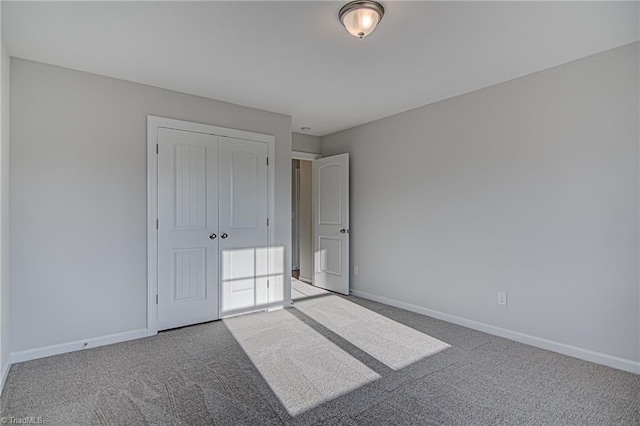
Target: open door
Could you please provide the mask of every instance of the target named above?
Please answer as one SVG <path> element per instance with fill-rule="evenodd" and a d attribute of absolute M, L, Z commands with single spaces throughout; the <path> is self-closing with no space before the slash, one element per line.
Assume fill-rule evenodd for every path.
<path fill-rule="evenodd" d="M 348 295 L 349 289 L 349 153 L 317 159 L 313 163 L 314 211 L 314 285 L 332 291 Z"/>

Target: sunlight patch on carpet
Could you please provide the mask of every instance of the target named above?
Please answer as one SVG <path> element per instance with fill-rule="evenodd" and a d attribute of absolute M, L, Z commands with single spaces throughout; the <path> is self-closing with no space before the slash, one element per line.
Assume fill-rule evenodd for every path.
<path fill-rule="evenodd" d="M 326 402 L 356 389 L 379 378 L 379 375 L 294 316 L 285 310 L 238 316 L 223 321 L 290 415 L 295 416 Z"/>
<path fill-rule="evenodd" d="M 310 297 L 332 294 L 328 291 L 300 281 L 294 278 L 291 279 L 292 297 L 293 300 L 297 300 L 306 298 Z"/>
<path fill-rule="evenodd" d="M 295 308 L 391 368 L 395 370 L 401 369 L 419 360 L 432 355 L 452 346 L 421 332 L 397 322 L 338 296 L 324 297 L 296 302 Z"/>

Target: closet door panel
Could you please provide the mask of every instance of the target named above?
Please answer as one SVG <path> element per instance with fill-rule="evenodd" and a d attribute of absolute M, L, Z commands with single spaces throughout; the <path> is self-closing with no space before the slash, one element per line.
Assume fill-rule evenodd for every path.
<path fill-rule="evenodd" d="M 158 329 L 163 330 L 213 320 L 219 318 L 218 263 L 218 239 L 212 237 L 217 234 L 218 222 L 218 136 L 171 129 L 159 128 L 158 133 Z"/>
<path fill-rule="evenodd" d="M 220 238 L 219 245 L 221 256 L 221 301 L 222 315 L 255 309 L 268 303 L 268 275 L 267 222 L 268 216 L 267 145 L 263 143 L 229 138 L 220 138 L 219 151 L 219 224 Z"/>

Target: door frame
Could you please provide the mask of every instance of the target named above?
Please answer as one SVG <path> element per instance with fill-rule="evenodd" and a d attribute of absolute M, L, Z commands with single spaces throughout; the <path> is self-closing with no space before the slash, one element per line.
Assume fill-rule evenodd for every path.
<path fill-rule="evenodd" d="M 300 242 L 299 227 L 300 221 L 299 217 L 300 203 L 300 169 L 297 167 L 292 175 L 292 210 L 294 210 L 295 216 L 295 220 L 292 224 L 292 231 L 291 258 L 292 272 L 297 265 L 299 271 L 300 265 Z M 298 262 L 293 262 L 295 258 Z"/>
<path fill-rule="evenodd" d="M 292 150 L 291 155 L 291 160 L 299 160 L 308 161 L 312 163 L 315 160 L 322 158 L 322 155 L 317 153 L 312 153 L 300 151 L 296 151 Z M 314 218 L 315 212 L 314 210 L 315 206 L 315 201 L 313 195 L 312 198 L 312 237 L 315 232 L 315 222 Z M 312 257 L 311 261 L 312 265 L 312 268 L 315 268 L 315 260 L 314 249 L 312 246 Z M 289 257 L 290 257 L 290 264 L 293 265 L 293 253 L 291 253 Z M 298 257 L 300 248 L 298 243 Z M 313 179 L 313 172 L 312 174 L 312 181 Z M 293 240 L 292 242 L 292 248 L 293 246 Z M 291 274 L 291 271 L 288 272 Z M 313 183 L 312 186 L 313 189 Z"/>
<path fill-rule="evenodd" d="M 148 115 L 147 120 L 147 336 L 158 334 L 158 306 L 156 302 L 158 293 L 158 278 L 157 274 L 158 262 L 158 231 L 156 227 L 158 212 L 158 161 L 156 146 L 158 142 L 158 128 L 165 128 L 207 134 L 223 137 L 248 140 L 267 144 L 267 156 L 269 163 L 267 168 L 268 206 L 269 223 L 267 237 L 267 245 L 270 246 L 275 240 L 275 225 L 276 221 L 275 204 L 275 136 L 186 121 L 156 116 Z"/>
<path fill-rule="evenodd" d="M 291 159 L 294 160 L 298 160 L 313 161 L 322 157 L 320 154 L 303 152 L 301 151 L 292 151 L 291 154 Z"/>

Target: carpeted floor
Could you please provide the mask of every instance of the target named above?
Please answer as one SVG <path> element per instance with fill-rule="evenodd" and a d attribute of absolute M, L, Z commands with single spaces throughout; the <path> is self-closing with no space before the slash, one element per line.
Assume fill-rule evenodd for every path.
<path fill-rule="evenodd" d="M 337 295 L 328 295 L 324 297 L 300 301 L 296 305 L 296 309 L 352 344 L 361 349 L 394 370 L 399 370 L 421 359 L 451 347 L 446 343 L 385 317 Z"/>
<path fill-rule="evenodd" d="M 640 376 L 571 358 L 352 296 L 339 301 L 340 311 L 329 305 L 324 316 L 322 298 L 337 297 L 310 289 L 306 308 L 255 314 L 164 332 L 154 337 L 12 365 L 1 400 L 0 416 L 21 419 L 28 416 L 41 417 L 45 425 L 277 425 L 281 424 L 310 425 L 426 425 L 447 424 L 458 425 L 521 424 L 554 425 L 615 424 L 640 425 Z M 447 345 L 435 352 L 426 347 L 422 358 L 397 370 L 389 366 L 402 365 L 403 351 L 393 353 L 394 365 L 372 348 L 366 338 L 347 340 L 362 322 L 348 320 L 353 314 L 361 318 L 380 316 L 381 332 L 409 327 L 408 336 L 416 332 Z M 416 345 L 409 345 L 408 356 L 415 358 Z M 295 306 L 303 305 L 305 299 L 299 297 Z M 359 305 L 345 308 L 345 301 Z"/>
<path fill-rule="evenodd" d="M 296 300 L 308 298 L 325 294 L 333 294 L 326 290 L 305 283 L 299 280 L 292 277 L 291 281 L 292 289 L 292 300 L 296 301 Z"/>

